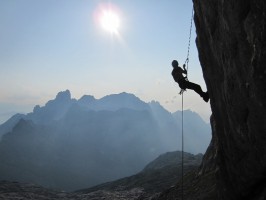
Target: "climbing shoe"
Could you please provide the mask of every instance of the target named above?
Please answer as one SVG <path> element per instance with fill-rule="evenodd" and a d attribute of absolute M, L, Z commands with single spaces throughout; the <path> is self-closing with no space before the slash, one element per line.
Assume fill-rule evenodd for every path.
<path fill-rule="evenodd" d="M 209 96 L 208 92 L 205 92 L 202 96 L 202 97 L 205 102 L 208 102 L 209 100 Z"/>

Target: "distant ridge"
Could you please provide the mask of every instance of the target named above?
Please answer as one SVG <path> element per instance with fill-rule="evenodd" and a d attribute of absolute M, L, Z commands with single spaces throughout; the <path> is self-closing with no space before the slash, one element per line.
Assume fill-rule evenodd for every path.
<path fill-rule="evenodd" d="M 171 113 L 166 110 L 157 102 L 145 103 L 133 94 L 124 93 L 109 95 L 97 100 L 93 96 L 85 95 L 78 100 L 71 98 L 70 90 L 57 93 L 55 98 L 49 101 L 43 106 L 35 106 L 32 112 L 25 115 L 16 115 L 0 126 L 1 138 L 0 145 L 0 180 L 7 180 L 25 182 L 32 182 L 50 188 L 58 188 L 68 191 L 88 187 L 138 173 L 148 163 L 163 153 L 180 149 L 180 121 Z M 205 129 L 206 123 L 191 111 L 185 111 L 183 115 L 187 115 L 197 123 L 186 125 L 186 149 L 192 153 L 204 153 L 209 142 L 210 134 L 210 129 Z"/>

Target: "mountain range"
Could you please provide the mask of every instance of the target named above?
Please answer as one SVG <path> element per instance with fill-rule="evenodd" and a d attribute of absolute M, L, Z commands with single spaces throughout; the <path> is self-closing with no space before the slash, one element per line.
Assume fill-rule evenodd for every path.
<path fill-rule="evenodd" d="M 36 183 L 46 187 L 69 191 L 85 188 L 135 174 L 140 171 L 148 163 L 161 154 L 170 151 L 181 149 L 181 127 L 180 120 L 181 112 L 170 113 L 157 102 L 145 103 L 133 94 L 123 93 L 109 95 L 97 100 L 93 96 L 85 95 L 77 100 L 71 98 L 70 90 L 57 93 L 55 99 L 49 101 L 43 106 L 35 106 L 32 113 L 24 114 L 16 114 L 0 126 L 0 180 L 5 180 Z M 185 136 L 185 150 L 192 153 L 204 153 L 210 141 L 210 126 L 203 121 L 196 113 L 186 110 L 183 115 L 186 120 L 184 124 Z"/>

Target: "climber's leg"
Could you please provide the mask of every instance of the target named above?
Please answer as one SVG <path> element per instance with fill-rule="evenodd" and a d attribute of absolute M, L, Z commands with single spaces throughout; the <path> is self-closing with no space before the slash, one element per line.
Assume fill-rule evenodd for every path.
<path fill-rule="evenodd" d="M 208 102 L 209 98 L 208 92 L 203 92 L 200 85 L 187 81 L 186 80 L 185 85 L 184 83 L 186 89 L 190 89 L 193 90 L 201 96 L 204 100 L 204 101 Z"/>
<path fill-rule="evenodd" d="M 197 93 L 202 97 L 204 94 L 204 93 L 201 88 L 200 85 L 187 81 L 186 81 L 185 85 L 186 89 L 190 89 L 195 91 Z"/>

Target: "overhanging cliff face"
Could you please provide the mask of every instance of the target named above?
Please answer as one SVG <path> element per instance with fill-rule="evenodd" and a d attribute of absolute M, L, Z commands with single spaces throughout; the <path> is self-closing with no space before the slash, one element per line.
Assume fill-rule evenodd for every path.
<path fill-rule="evenodd" d="M 195 14 L 194 18 L 196 27 L 197 37 L 197 45 L 199 52 L 199 57 L 202 67 L 204 77 L 210 96 L 210 100 L 213 116 L 212 124 L 213 132 L 212 148 L 207 149 L 214 156 L 217 168 L 217 181 L 220 199 L 256 199 L 256 195 L 261 196 L 266 186 L 266 0 L 193 0 L 194 4 Z"/>

